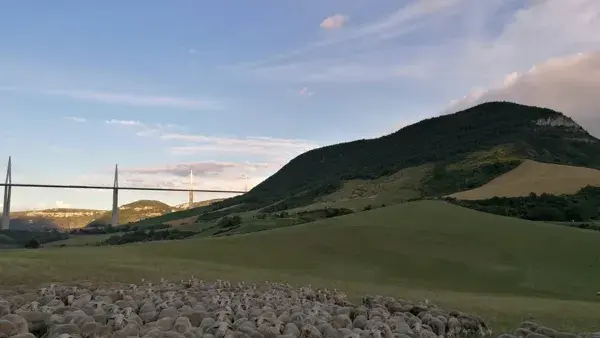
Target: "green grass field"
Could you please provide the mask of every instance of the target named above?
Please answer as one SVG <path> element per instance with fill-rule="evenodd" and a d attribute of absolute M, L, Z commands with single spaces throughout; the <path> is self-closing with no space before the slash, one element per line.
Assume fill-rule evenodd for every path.
<path fill-rule="evenodd" d="M 57 247 L 63 244 L 70 246 L 79 246 L 92 245 L 105 240 L 111 236 L 116 234 L 89 234 L 87 235 L 71 235 L 71 237 L 65 240 L 57 241 L 45 244 L 44 247 Z"/>
<path fill-rule="evenodd" d="M 600 297 L 596 296 L 600 274 L 600 233 L 485 214 L 436 201 L 423 201 L 398 205 L 305 224 L 234 236 L 109 247 L 74 247 L 7 251 L 0 255 L 0 283 L 7 285 L 30 284 L 72 280 L 137 281 L 141 278 L 187 278 L 192 275 L 207 279 L 259 280 L 276 280 L 299 284 L 340 288 L 356 298 L 365 294 L 381 294 L 416 300 L 426 298 L 445 308 L 455 308 L 483 316 L 496 331 L 512 328 L 524 319 L 532 319 L 552 327 L 565 330 L 599 330 Z"/>

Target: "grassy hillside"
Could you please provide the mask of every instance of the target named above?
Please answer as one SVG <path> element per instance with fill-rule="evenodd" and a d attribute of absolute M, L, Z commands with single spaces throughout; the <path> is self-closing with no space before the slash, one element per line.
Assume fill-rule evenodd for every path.
<path fill-rule="evenodd" d="M 52 247 L 69 246 L 77 246 L 94 245 L 100 242 L 104 241 L 115 234 L 111 233 L 109 234 L 104 234 L 82 235 L 73 235 L 66 239 L 52 242 L 46 245 L 45 247 L 52 246 Z"/>
<path fill-rule="evenodd" d="M 267 279 L 339 288 L 354 296 L 365 294 L 387 294 L 410 299 L 429 299 L 443 306 L 477 313 L 490 321 L 495 329 L 511 326 L 524 319 L 533 319 L 560 329 L 598 329 L 597 314 L 600 310 L 596 295 L 600 273 L 600 233 L 485 214 L 438 201 L 423 201 L 403 204 L 270 231 L 216 238 L 203 238 L 172 242 L 127 245 L 115 247 L 80 247 L 8 252 L 0 255 L 1 283 L 10 285 L 78 279 L 136 281 L 143 277 L 179 279 L 195 275 L 203 279 L 263 280 Z"/>
<path fill-rule="evenodd" d="M 503 102 L 492 102 L 483 104 L 457 113 L 424 120 L 386 136 L 369 140 L 361 140 L 319 148 L 305 153 L 292 160 L 279 171 L 246 194 L 217 203 L 207 210 L 230 207 L 228 211 L 214 213 L 203 218 L 217 218 L 229 213 L 256 209 L 265 207 L 272 212 L 312 204 L 321 197 L 334 193 L 342 187 L 342 183 L 354 180 L 372 180 L 387 177 L 407 168 L 430 165 L 430 171 L 413 190 L 421 196 L 437 196 L 477 187 L 517 167 L 525 158 L 543 162 L 576 165 L 596 168 L 600 167 L 600 142 L 571 120 L 560 113 L 551 110 Z"/>
<path fill-rule="evenodd" d="M 490 102 L 450 115 L 427 119 L 386 136 L 369 140 L 361 140 L 319 148 L 298 156 L 273 175 L 247 193 L 204 207 L 192 209 L 145 220 L 143 224 L 182 221 L 186 225 L 196 216 L 199 222 L 214 221 L 228 215 L 251 211 L 274 212 L 285 210 L 302 210 L 328 207 L 360 209 L 370 205 L 388 205 L 419 198 L 446 195 L 479 187 L 519 167 L 515 175 L 531 176 L 534 170 L 528 169 L 532 162 L 522 163 L 528 160 L 593 168 L 600 168 L 600 140 L 593 137 L 569 118 L 556 111 L 505 102 Z M 555 185 L 547 179 L 531 189 L 553 190 L 541 187 Z M 527 185 L 514 183 L 519 192 L 529 193 Z M 581 187 L 582 178 L 570 188 Z"/>
<path fill-rule="evenodd" d="M 574 194 L 587 185 L 600 186 L 600 170 L 582 167 L 535 162 L 536 161 L 526 160 L 519 166 L 513 170 L 494 179 L 488 183 L 478 188 L 460 192 L 450 195 L 452 197 L 463 200 L 477 200 L 488 199 L 494 197 L 515 197 L 528 196 L 531 192 L 540 195 L 544 193 L 556 195 L 565 194 Z"/>
<path fill-rule="evenodd" d="M 67 239 L 69 235 L 56 231 L 41 231 L 21 230 L 10 229 L 6 230 L 0 230 L 0 248 L 23 248 L 30 240 L 35 239 L 41 244 Z"/>

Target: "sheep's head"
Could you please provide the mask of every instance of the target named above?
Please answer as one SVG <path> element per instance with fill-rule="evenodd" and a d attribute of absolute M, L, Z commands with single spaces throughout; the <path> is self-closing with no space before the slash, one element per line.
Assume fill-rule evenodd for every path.
<path fill-rule="evenodd" d="M 119 309 L 120 309 L 117 305 L 113 304 L 110 304 L 107 310 L 107 313 L 115 315 L 119 313 Z"/>
<path fill-rule="evenodd" d="M 284 327 L 283 323 L 282 322 L 278 322 L 273 325 L 276 330 L 280 333 L 283 333 Z"/>
<path fill-rule="evenodd" d="M 232 326 L 225 322 L 218 322 L 214 324 L 213 329 L 216 330 L 215 335 L 218 337 L 223 337 L 226 335 L 227 331 L 232 330 Z"/>
<path fill-rule="evenodd" d="M 381 338 L 382 336 L 381 331 L 378 329 L 372 329 L 370 332 L 370 336 L 373 338 Z"/>
<path fill-rule="evenodd" d="M 67 304 L 70 305 L 73 303 L 75 296 L 72 294 L 71 294 L 67 296 Z"/>
<path fill-rule="evenodd" d="M 218 311 L 216 315 L 216 320 L 219 322 L 224 322 L 228 320 L 229 318 L 229 313 L 226 311 L 221 310 L 223 311 Z"/>
<path fill-rule="evenodd" d="M 127 317 L 131 316 L 134 312 L 133 308 L 131 307 L 126 307 L 124 310 L 124 315 Z"/>
<path fill-rule="evenodd" d="M 317 328 L 311 325 L 307 324 L 302 327 L 300 336 L 303 338 L 309 338 L 316 337 L 320 335 L 320 333 Z"/>
<path fill-rule="evenodd" d="M 119 313 L 112 316 L 111 318 L 114 322 L 115 325 L 122 325 L 124 323 L 125 317 L 124 315 Z"/>

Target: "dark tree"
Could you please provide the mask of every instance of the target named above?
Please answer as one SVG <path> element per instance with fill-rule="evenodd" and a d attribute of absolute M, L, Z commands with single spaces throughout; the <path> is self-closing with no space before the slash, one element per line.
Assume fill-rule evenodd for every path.
<path fill-rule="evenodd" d="M 41 244 L 40 243 L 37 239 L 31 239 L 25 244 L 25 248 L 34 249 L 40 248 Z"/>

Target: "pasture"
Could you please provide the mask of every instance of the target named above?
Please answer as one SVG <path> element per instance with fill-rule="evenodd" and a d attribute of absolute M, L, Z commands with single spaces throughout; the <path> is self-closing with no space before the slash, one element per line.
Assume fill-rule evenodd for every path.
<path fill-rule="evenodd" d="M 99 242 L 103 241 L 107 239 L 111 236 L 116 234 L 110 233 L 112 234 L 92 234 L 76 235 L 72 235 L 67 239 L 44 244 L 45 247 L 57 247 L 62 245 L 73 246 L 78 246 L 93 245 Z"/>
<path fill-rule="evenodd" d="M 314 222 L 271 230 L 218 238 L 195 238 L 189 240 L 107 247 L 73 247 L 7 251 L 0 254 L 0 283 L 5 286 L 79 280 L 137 282 L 142 278 L 157 279 L 161 277 L 177 280 L 194 276 L 205 279 L 220 279 L 258 281 L 282 281 L 297 285 L 310 284 L 316 287 L 335 287 L 346 292 L 356 300 L 366 294 L 390 295 L 411 300 L 429 299 L 444 308 L 453 308 L 482 316 L 497 331 L 513 328 L 522 320 L 531 319 L 557 329 L 574 331 L 599 330 L 600 297 L 596 296 L 600 276 L 600 233 L 485 214 L 437 201 L 419 201 Z"/>
<path fill-rule="evenodd" d="M 492 180 L 486 184 L 480 187 L 450 195 L 452 197 L 465 200 L 475 200 L 488 199 L 494 197 L 517 197 L 526 196 L 533 192 L 539 195 L 543 193 L 556 195 L 567 194 L 574 194 L 582 188 L 589 185 L 596 186 L 600 186 L 600 170 L 582 167 L 546 163 L 542 163 L 530 160 L 526 160 L 516 168 Z"/>

